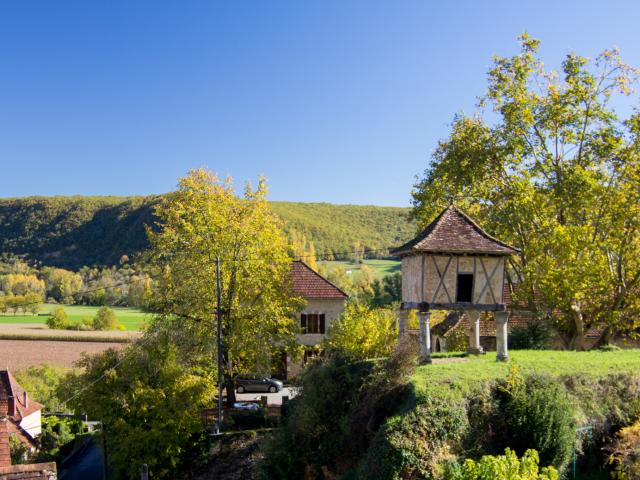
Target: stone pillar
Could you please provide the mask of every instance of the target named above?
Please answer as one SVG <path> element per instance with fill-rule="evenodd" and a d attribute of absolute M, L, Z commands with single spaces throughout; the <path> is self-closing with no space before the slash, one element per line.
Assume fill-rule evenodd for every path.
<path fill-rule="evenodd" d="M 430 323 L 430 312 L 418 312 L 419 319 L 420 333 L 419 337 L 420 349 L 420 363 L 431 363 L 431 346 Z"/>
<path fill-rule="evenodd" d="M 466 313 L 468 317 L 470 322 L 469 335 L 469 340 L 468 353 L 473 354 L 479 354 L 483 353 L 483 349 L 480 343 L 480 319 L 481 311 L 468 311 Z"/>
<path fill-rule="evenodd" d="M 508 361 L 508 336 L 507 332 L 508 314 L 505 310 L 501 312 L 496 312 L 494 313 L 496 325 L 497 353 L 497 361 Z"/>
<path fill-rule="evenodd" d="M 409 315 L 409 309 L 400 308 L 398 311 L 398 335 L 400 340 L 405 336 L 407 328 Z"/>

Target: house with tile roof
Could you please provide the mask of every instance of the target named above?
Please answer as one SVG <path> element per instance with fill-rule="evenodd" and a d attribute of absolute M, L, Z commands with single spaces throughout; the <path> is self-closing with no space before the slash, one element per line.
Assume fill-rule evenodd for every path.
<path fill-rule="evenodd" d="M 57 476 L 56 462 L 51 462 L 35 464 L 22 464 L 12 465 L 12 461 L 10 447 L 10 436 L 13 429 L 11 420 L 6 416 L 0 415 L 0 480 L 56 480 Z"/>
<path fill-rule="evenodd" d="M 337 320 L 344 310 L 348 296 L 345 292 L 301 261 L 294 261 L 291 265 L 291 272 L 292 286 L 294 293 L 306 300 L 306 305 L 302 311 L 297 314 L 297 319 L 301 332 L 298 336 L 298 342 L 305 347 L 305 353 L 302 361 L 295 361 L 288 357 L 284 358 L 286 365 L 285 370 L 286 378 L 292 378 L 300 373 L 306 361 L 318 353 L 318 347 L 326 337 L 331 324 Z"/>
<path fill-rule="evenodd" d="M 7 418 L 7 428 L 10 435 L 14 435 L 29 448 L 34 449 L 36 437 L 40 435 L 41 431 L 41 414 L 43 405 L 29 398 L 28 392 L 23 389 L 8 370 L 0 370 L 0 418 Z"/>

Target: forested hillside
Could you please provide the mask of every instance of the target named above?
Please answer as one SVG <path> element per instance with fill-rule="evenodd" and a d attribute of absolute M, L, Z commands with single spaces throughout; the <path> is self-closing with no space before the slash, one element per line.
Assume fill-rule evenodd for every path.
<path fill-rule="evenodd" d="M 87 265 L 116 265 L 124 254 L 131 257 L 146 248 L 147 242 L 144 225 L 152 225 L 154 221 L 152 207 L 158 196 L 136 197 L 31 197 L 11 199 L 0 199 L 0 253 L 25 255 L 30 259 L 40 261 L 44 264 L 74 269 Z M 272 202 L 273 209 L 285 222 L 287 230 L 302 233 L 314 243 L 318 255 L 336 254 L 336 259 L 344 259 L 357 243 L 369 253 L 368 257 L 382 257 L 386 249 L 409 239 L 415 230 L 415 225 L 407 220 L 408 208 L 345 205 L 319 203 Z"/>

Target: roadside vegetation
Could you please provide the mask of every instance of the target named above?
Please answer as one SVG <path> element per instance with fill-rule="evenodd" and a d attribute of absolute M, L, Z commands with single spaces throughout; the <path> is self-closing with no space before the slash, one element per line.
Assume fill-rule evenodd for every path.
<path fill-rule="evenodd" d="M 616 467 L 622 461 L 610 460 L 607 448 L 615 449 L 617 431 L 625 440 L 633 435 L 633 429 L 620 431 L 640 417 L 640 354 L 638 350 L 578 353 L 574 352 L 519 351 L 508 365 L 477 358 L 423 366 L 415 369 L 415 350 L 409 355 L 405 346 L 397 349 L 388 360 L 352 362 L 337 354 L 311 366 L 301 379 L 302 391 L 291 403 L 281 429 L 269 438 L 264 447 L 265 457 L 261 467 L 265 478 L 341 478 L 364 479 L 557 478 L 567 474 L 576 447 L 579 472 L 596 472 Z M 475 476 L 473 472 L 501 470 L 500 465 L 520 465 L 522 476 L 505 477 Z M 581 433 L 580 427 L 589 427 L 591 436 Z M 546 353 L 550 358 L 534 369 Z M 633 457 L 625 456 L 626 465 L 633 464 Z"/>

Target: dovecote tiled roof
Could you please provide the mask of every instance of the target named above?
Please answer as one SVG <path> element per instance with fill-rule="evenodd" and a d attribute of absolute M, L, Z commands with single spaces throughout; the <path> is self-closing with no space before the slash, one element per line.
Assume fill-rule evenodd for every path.
<path fill-rule="evenodd" d="M 305 298 L 348 298 L 347 294 L 328 280 L 316 272 L 302 261 L 294 261 L 291 265 L 292 280 L 293 284 L 293 289 L 295 293 Z"/>
<path fill-rule="evenodd" d="M 518 253 L 518 249 L 490 236 L 469 217 L 455 206 L 452 205 L 446 209 L 425 229 L 414 239 L 390 253 L 400 257 L 420 252 L 470 254 L 501 255 L 510 255 Z"/>

